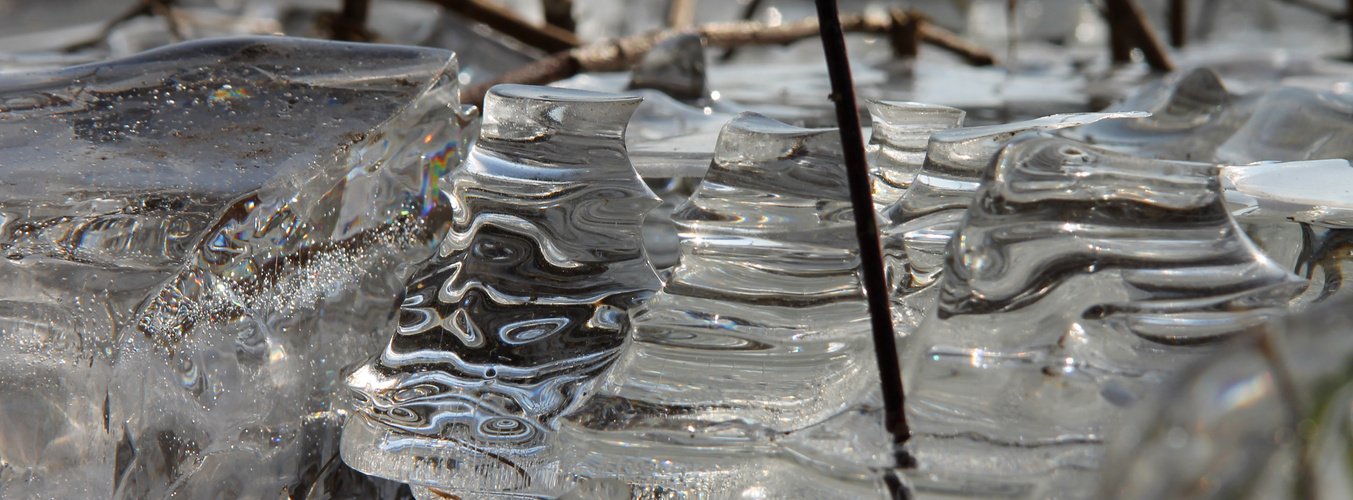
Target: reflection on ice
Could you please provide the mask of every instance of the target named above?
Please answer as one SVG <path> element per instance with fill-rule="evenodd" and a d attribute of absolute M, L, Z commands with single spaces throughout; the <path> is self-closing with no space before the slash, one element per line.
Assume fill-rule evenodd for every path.
<path fill-rule="evenodd" d="M 468 121 L 456 101 L 454 56 L 439 50 L 266 38 L 221 40 L 178 45 L 122 60 L 50 72 L 5 76 L 0 97 L 0 154 L 5 180 L 0 183 L 4 288 L 3 325 L 45 325 L 5 330 L 5 345 L 29 345 L 30 349 L 2 351 L 9 369 L 0 373 L 5 436 L 18 432 L 24 439 L 0 438 L 0 486 L 7 497 L 62 498 L 86 495 L 127 498 L 215 494 L 270 498 L 352 473 L 337 462 L 336 430 L 343 416 L 332 408 L 336 371 L 366 355 L 392 301 L 401 267 L 431 255 L 445 201 L 429 186 L 460 159 Z M 355 488 L 380 498 L 396 488 L 356 476 Z M 30 424 L 50 431 L 31 433 Z"/>
<path fill-rule="evenodd" d="M 344 428 L 343 460 L 363 472 L 442 490 L 472 494 L 489 491 L 553 494 L 558 476 L 555 437 L 560 417 L 595 391 L 596 381 L 615 360 L 630 331 L 629 311 L 661 285 L 644 255 L 641 234 L 642 216 L 660 203 L 630 166 L 623 144 L 623 128 L 640 101 L 634 97 L 554 88 L 500 85 L 486 96 L 483 132 L 462 170 L 452 173 L 446 188 L 455 210 L 453 226 L 437 252 L 409 284 L 387 347 L 347 379 L 359 403 L 358 415 Z"/>

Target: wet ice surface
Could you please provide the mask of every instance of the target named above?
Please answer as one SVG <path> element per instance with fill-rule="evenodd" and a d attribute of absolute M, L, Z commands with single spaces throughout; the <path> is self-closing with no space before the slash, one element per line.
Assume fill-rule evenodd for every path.
<path fill-rule="evenodd" d="M 1016 491 L 1031 497 L 1085 497 L 1096 483 L 1074 478 L 1097 468 L 1105 432 L 1115 428 L 1119 416 L 1149 394 L 1174 370 L 1214 351 L 1214 345 L 1259 328 L 1305 286 L 1305 282 L 1260 254 L 1226 212 L 1215 165 L 1143 160 L 1089 148 L 1064 139 L 1026 135 L 1011 142 L 994 161 L 948 248 L 937 303 L 904 348 L 912 440 L 907 445 L 920 462 L 918 487 L 936 490 L 955 488 L 971 495 L 986 489 Z"/>
<path fill-rule="evenodd" d="M 722 130 L 714 162 L 699 188 L 672 214 L 681 239 L 680 261 L 662 291 L 633 313 L 633 341 L 591 399 L 568 417 L 561 434 L 572 450 L 563 469 L 582 476 L 618 478 L 643 490 L 695 497 L 730 497 L 745 491 L 762 491 L 766 496 L 876 496 L 876 486 L 870 478 L 849 485 L 844 471 L 807 468 L 784 458 L 781 438 L 814 426 L 862 401 L 878 379 L 873 362 L 844 166 L 840 158 L 839 136 L 834 129 L 800 129 L 746 112 L 733 120 Z"/>
<path fill-rule="evenodd" d="M 643 253 L 641 226 L 643 215 L 660 202 L 635 173 L 623 149 L 623 128 L 640 101 L 635 97 L 542 87 L 495 86 L 486 97 L 483 133 L 462 170 L 451 176 L 447 190 L 456 211 L 452 228 L 435 256 L 409 285 L 387 348 L 348 378 L 348 385 L 358 393 L 359 413 L 344 429 L 343 459 L 362 472 L 464 494 L 500 491 L 541 494 L 556 493 L 559 419 L 594 392 L 597 379 L 614 363 L 630 332 L 629 311 L 662 285 Z"/>
<path fill-rule="evenodd" d="M 553 101 L 560 114 L 498 114 L 477 159 L 458 169 L 475 126 L 456 102 L 448 52 L 271 39 L 178 46 L 123 62 L 0 79 L 0 294 L 0 422 L 0 497 L 376 498 L 530 494 L 571 498 L 656 498 L 685 492 L 784 497 L 824 488 L 822 496 L 882 497 L 881 472 L 891 464 L 860 321 L 850 228 L 836 184 L 785 174 L 836 164 L 830 131 L 747 124 L 717 153 L 718 132 L 744 108 L 800 125 L 825 124 L 830 114 L 820 59 L 701 68 L 687 46 L 632 74 L 582 75 L 571 82 L 643 99 L 509 88 L 500 98 Z M 1085 108 L 1094 79 L 1049 71 L 1014 78 L 995 68 L 953 68 L 925 58 L 910 66 L 863 70 L 856 77 L 864 96 L 938 104 L 875 103 L 871 159 L 908 379 L 917 470 L 903 472 L 904 484 L 915 496 L 1103 498 L 1157 498 L 1164 494 L 1317 491 L 1332 498 L 1347 496 L 1344 378 L 1347 348 L 1336 338 L 1350 253 L 1349 99 L 1338 91 L 1347 69 L 1306 58 L 1259 54 L 1173 75 L 1099 114 L 1063 115 L 1013 123 L 1014 118 Z M 1293 311 L 1313 311 L 1277 349 L 1243 343 Z M 471 78 L 501 70 L 523 54 L 479 44 Z M 339 459 L 339 437 L 350 403 L 336 396 L 345 380 L 362 390 Z M 117 38 L 124 50 L 163 34 L 163 27 L 128 25 Z M 709 170 L 710 162 L 722 156 L 796 168 Z M 430 37 L 431 17 L 372 21 Z M 639 306 L 660 285 L 649 268 L 676 265 L 667 289 Z M 537 173 L 577 173 L 573 182 Z M 788 136 L 812 147 L 783 147 Z"/>
<path fill-rule="evenodd" d="M 337 371 L 367 356 L 378 340 L 374 326 L 384 323 L 405 266 L 429 256 L 443 231 L 421 216 L 445 210 L 445 200 L 431 183 L 459 162 L 469 121 L 456 102 L 454 56 L 446 51 L 269 38 L 224 40 L 179 45 L 129 59 L 51 72 L 6 76 L 0 116 L 4 169 L 0 208 L 3 215 L 5 344 L 3 453 L 0 487 L 7 498 L 206 496 L 207 492 L 254 498 L 328 489 L 331 482 L 350 484 L 331 498 L 378 497 L 393 495 L 399 485 L 361 478 L 336 460 L 341 409 L 333 406 Z"/>

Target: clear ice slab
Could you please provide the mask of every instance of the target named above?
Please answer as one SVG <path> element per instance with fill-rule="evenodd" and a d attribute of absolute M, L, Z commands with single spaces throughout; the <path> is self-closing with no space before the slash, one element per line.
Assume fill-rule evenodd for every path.
<path fill-rule="evenodd" d="M 139 498 L 206 493 L 271 499 L 352 472 L 337 462 L 337 429 L 344 415 L 331 407 L 339 371 L 361 360 L 378 343 L 374 328 L 391 310 L 396 289 L 385 284 L 403 262 L 426 259 L 441 231 L 425 223 L 407 224 L 403 212 L 433 213 L 446 204 L 421 187 L 460 160 L 458 129 L 469 122 L 456 101 L 454 56 L 447 51 L 268 37 L 214 40 L 176 45 L 120 60 L 54 71 L 0 76 L 0 244 L 8 258 L 0 263 L 0 322 L 7 369 L 0 372 L 0 404 L 6 425 L 0 428 L 0 488 L 6 498 Z M 389 490 L 358 475 L 353 488 L 379 498 Z M 369 234 L 401 235 L 382 240 Z"/>
<path fill-rule="evenodd" d="M 929 139 L 936 132 L 962 126 L 966 113 L 959 109 L 946 106 L 913 102 L 868 100 L 866 104 L 871 116 L 872 133 L 867 147 L 870 167 L 872 196 L 876 209 L 881 212 L 901 198 L 922 168 Z"/>
<path fill-rule="evenodd" d="M 1251 334 L 1285 312 L 1286 303 L 1307 285 L 1261 253 L 1229 215 L 1215 165 L 1135 158 L 1044 135 L 1025 135 L 1009 143 L 993 163 L 949 246 L 935 308 L 905 345 L 903 355 L 908 417 L 914 435 L 906 446 L 921 466 L 912 476 L 918 491 L 975 497 L 1084 498 L 1093 494 L 1097 470 L 1102 466 L 1104 436 L 1118 428 L 1122 414 L 1159 387 L 1166 378 L 1188 362 L 1214 354 L 1226 340 Z"/>
<path fill-rule="evenodd" d="M 644 214 L 660 202 L 629 164 L 624 145 L 624 126 L 640 102 L 638 97 L 542 87 L 499 85 L 486 96 L 483 129 L 463 168 L 450 176 L 447 190 L 454 208 L 453 226 L 433 259 L 410 281 L 387 347 L 347 379 L 360 407 L 343 431 L 343 460 L 362 472 L 462 495 L 556 494 L 558 470 L 554 440 L 559 418 L 584 400 L 606 368 L 613 364 L 630 330 L 629 311 L 662 285 L 643 252 L 641 226 Z"/>
<path fill-rule="evenodd" d="M 791 496 L 878 497 L 873 477 L 855 467 L 852 485 L 839 481 L 849 463 L 815 469 L 801 465 L 782 441 L 787 434 L 811 428 L 863 401 L 878 386 L 845 169 L 836 130 L 795 128 L 756 114 L 744 113 L 725 126 L 710 171 L 690 198 L 672 213 L 681 239 L 680 263 L 662 291 L 632 313 L 633 340 L 592 398 L 566 417 L 560 435 L 570 448 L 562 468 L 577 477 L 616 479 L 635 486 L 637 498 L 665 495 L 723 498 L 754 491 L 775 498 Z"/>
<path fill-rule="evenodd" d="M 905 334 L 915 329 L 927 311 L 933 308 L 934 292 L 928 291 L 941 275 L 946 244 L 963 217 L 985 171 L 1001 149 L 1015 136 L 1027 132 L 1050 131 L 1108 120 L 1145 116 L 1144 112 L 1122 112 L 1055 115 L 1008 124 L 940 130 L 931 134 L 927 143 L 924 161 L 901 196 L 879 215 L 885 265 L 888 273 L 894 321 L 899 333 Z M 884 124 L 885 135 L 890 126 Z M 952 117 L 952 112 L 941 112 Z"/>

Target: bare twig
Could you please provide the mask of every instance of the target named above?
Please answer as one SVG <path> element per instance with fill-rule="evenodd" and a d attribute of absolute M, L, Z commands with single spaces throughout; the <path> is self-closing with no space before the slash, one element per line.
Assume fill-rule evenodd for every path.
<path fill-rule="evenodd" d="M 156 15 L 169 12 L 168 9 L 175 0 L 141 0 L 130 8 L 107 22 L 96 36 L 88 40 L 68 45 L 61 50 L 68 53 L 91 47 L 103 42 L 116 27 L 127 21 L 141 16 Z M 170 18 L 168 22 L 172 36 L 181 36 L 180 28 L 177 24 L 177 20 Z"/>
<path fill-rule="evenodd" d="M 900 447 L 911 437 L 905 414 L 905 398 L 890 307 L 888 289 L 871 191 L 862 132 L 842 26 L 839 22 L 836 0 L 816 0 L 818 16 L 822 19 L 821 33 L 832 89 L 830 98 L 835 104 L 858 242 L 862 276 L 870 315 L 873 340 L 884 404 L 885 427 L 893 437 L 895 465 L 902 468 L 915 468 L 915 463 Z M 889 474 L 887 483 L 894 499 L 898 496 L 902 486 L 895 475 Z"/>
<path fill-rule="evenodd" d="M 527 45 L 550 53 L 563 51 L 578 47 L 580 43 L 574 34 L 562 28 L 548 24 L 536 25 L 522 19 L 509 9 L 484 0 L 425 0 L 442 6 L 467 18 L 484 24 Z"/>
<path fill-rule="evenodd" d="M 573 16 L 572 10 L 573 4 L 573 0 L 543 0 L 543 8 L 546 23 L 560 28 L 569 32 L 576 32 L 576 21 Z"/>
<path fill-rule="evenodd" d="M 1111 43 L 1115 62 L 1125 62 L 1132 46 L 1141 49 L 1148 65 L 1154 70 L 1164 72 L 1172 71 L 1174 66 L 1163 44 L 1139 7 L 1134 0 L 1107 0 L 1106 17 L 1110 25 L 1111 33 Z"/>
<path fill-rule="evenodd" d="M 1177 48 L 1183 47 L 1186 43 L 1188 23 L 1188 0 L 1170 0 L 1169 13 L 1169 25 L 1171 45 Z"/>
<path fill-rule="evenodd" d="M 580 72 L 626 71 L 634 64 L 657 42 L 680 33 L 694 33 L 702 36 L 706 47 L 728 48 L 752 45 L 782 45 L 818 36 L 819 24 L 815 17 L 771 27 L 757 22 L 733 22 L 704 24 L 681 30 L 674 29 L 660 30 L 624 38 L 601 41 L 571 50 L 565 51 L 502 75 L 491 81 L 466 90 L 461 97 L 468 104 L 481 104 L 483 96 L 490 86 L 503 83 L 542 84 L 571 76 Z M 959 54 L 973 65 L 992 65 L 996 60 L 986 49 L 932 23 L 921 21 L 918 31 L 922 41 Z M 844 15 L 839 18 L 844 32 L 857 32 L 887 34 L 894 30 L 894 19 L 910 19 L 904 12 L 901 18 L 896 15 Z"/>
<path fill-rule="evenodd" d="M 371 41 L 372 37 L 366 26 L 370 5 L 370 0 L 344 0 L 342 10 L 331 21 L 331 32 L 332 38 L 338 40 L 363 42 Z"/>
<path fill-rule="evenodd" d="M 743 11 L 741 14 L 740 19 L 744 21 L 750 21 L 755 15 L 760 8 L 764 0 L 750 0 L 745 6 Z M 731 48 L 727 48 L 720 57 L 721 61 L 726 62 L 732 59 L 737 50 L 736 46 Z"/>
<path fill-rule="evenodd" d="M 669 12 L 668 25 L 673 28 L 684 28 L 694 24 L 695 14 L 695 0 L 672 0 L 671 6 Z"/>
<path fill-rule="evenodd" d="M 976 66 L 988 66 L 996 64 L 998 61 L 994 55 L 984 47 L 953 32 L 929 22 L 920 23 L 919 32 L 922 41 L 960 56 L 969 64 Z"/>
<path fill-rule="evenodd" d="M 1345 21 L 1348 23 L 1351 28 L 1353 28 L 1353 0 L 1347 0 L 1346 3 L 1345 17 L 1346 17 Z M 1353 59 L 1353 52 L 1351 52 L 1349 56 L 1350 59 Z M 1350 37 L 1353 38 L 1353 31 L 1350 32 Z"/>
<path fill-rule="evenodd" d="M 905 58 L 914 58 L 918 56 L 921 42 L 920 30 L 926 19 L 914 11 L 904 13 L 899 10 L 892 10 L 890 14 L 893 29 L 889 33 L 890 42 L 895 56 Z"/>

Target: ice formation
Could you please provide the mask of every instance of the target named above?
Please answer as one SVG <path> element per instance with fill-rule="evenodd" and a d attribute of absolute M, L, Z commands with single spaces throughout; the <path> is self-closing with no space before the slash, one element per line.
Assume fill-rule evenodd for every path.
<path fill-rule="evenodd" d="M 347 481 L 351 486 L 331 498 L 382 497 L 399 486 L 354 474 L 337 460 L 337 428 L 345 413 L 333 404 L 337 372 L 363 358 L 378 341 L 375 333 L 393 302 L 402 268 L 430 256 L 446 223 L 446 203 L 434 186 L 440 175 L 460 162 L 469 118 L 457 103 L 454 55 L 441 50 L 268 38 L 241 38 L 180 44 L 127 59 L 42 73 L 5 76 L 0 82 L 1 244 L 7 257 L 0 265 L 5 284 L 0 322 L 8 368 L 0 373 L 0 486 L 6 498 L 132 498 L 221 495 L 262 498 L 319 489 L 328 481 Z"/>
<path fill-rule="evenodd" d="M 627 95 L 502 85 L 488 95 L 484 132 L 458 100 L 456 83 L 514 66 L 523 53 L 477 52 L 475 75 L 460 73 L 449 51 L 270 37 L 194 42 L 95 65 L 0 77 L 0 437 L 0 498 L 465 498 L 881 497 L 893 454 L 883 427 L 838 142 L 832 129 L 802 129 L 740 111 L 730 94 L 795 124 L 823 123 L 822 74 L 795 66 L 706 67 L 698 38 L 681 35 L 659 45 L 629 74 L 579 76 L 572 81 L 624 88 Z M 1353 244 L 1351 101 L 1339 93 L 1296 88 L 1233 93 L 1211 69 L 1172 75 L 1101 113 L 1062 115 L 992 126 L 959 128 L 965 112 L 933 104 L 873 101 L 872 172 L 903 352 L 915 469 L 896 471 L 914 497 L 1139 498 L 1348 497 L 1348 280 Z M 859 81 L 876 87 L 883 73 L 865 71 Z M 720 98 L 706 76 L 729 87 Z"/>
<path fill-rule="evenodd" d="M 926 148 L 930 138 L 936 132 L 962 126 L 966 112 L 953 107 L 921 103 L 889 101 L 866 101 L 871 117 L 872 131 L 868 147 L 871 179 L 872 197 L 877 210 L 882 211 L 902 197 L 920 171 L 926 157 Z"/>
<path fill-rule="evenodd" d="M 915 435 L 907 445 L 921 465 L 917 481 L 979 497 L 1000 493 L 1034 497 L 1084 497 L 1093 492 L 1093 472 L 1101 465 L 1104 434 L 1115 430 L 1124 412 L 1155 391 L 1166 378 L 1189 362 L 1215 353 L 1217 344 L 1254 332 L 1285 312 L 1286 305 L 1307 283 L 1276 264 L 1251 243 L 1226 209 L 1216 165 L 1142 159 L 1092 148 L 1070 140 L 1046 136 L 1023 136 L 1012 141 L 992 163 L 947 251 L 936 305 L 904 348 L 909 417 Z"/>
<path fill-rule="evenodd" d="M 487 493 L 554 494 L 559 472 L 554 434 L 562 416 L 593 392 L 598 378 L 615 361 L 630 329 L 629 311 L 661 286 L 644 255 L 640 231 L 644 214 L 660 203 L 631 167 L 624 148 L 623 130 L 639 102 L 637 97 L 541 87 L 502 85 L 493 87 L 486 98 L 482 133 L 462 169 L 450 175 L 447 188 L 454 211 L 454 224 L 435 256 L 410 283 L 387 347 L 347 379 L 359 402 L 358 414 L 344 427 L 343 460 L 360 471 L 432 488 L 474 495 Z"/>
<path fill-rule="evenodd" d="M 858 253 L 839 137 L 834 129 L 801 129 L 747 112 L 724 127 L 712 166 L 698 189 L 672 214 L 682 241 L 680 263 L 661 292 L 633 312 L 633 341 L 591 399 L 568 417 L 562 433 L 573 454 L 565 469 L 579 476 L 618 479 L 650 494 L 724 498 L 755 490 L 771 497 L 876 495 L 872 478 L 862 486 L 833 482 L 832 471 L 802 468 L 778 442 L 784 436 L 820 423 L 863 400 L 876 385 L 866 307 L 860 282 Z"/>
<path fill-rule="evenodd" d="M 1108 120 L 1143 116 L 1140 112 L 1057 115 L 1008 124 L 941 130 L 930 135 L 923 163 L 903 194 L 880 214 L 884 257 L 888 273 L 896 327 L 903 335 L 915 329 L 926 312 L 934 307 L 933 285 L 941 275 L 945 249 L 953 232 L 961 221 L 987 167 L 1004 145 L 1020 133 L 1054 130 Z M 884 123 L 884 130 L 899 126 Z"/>

